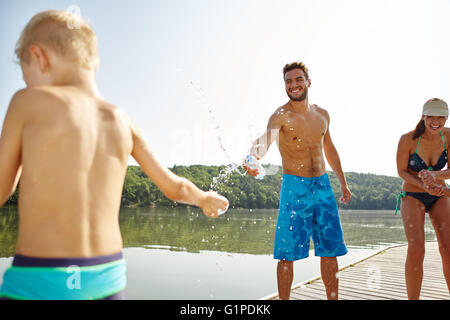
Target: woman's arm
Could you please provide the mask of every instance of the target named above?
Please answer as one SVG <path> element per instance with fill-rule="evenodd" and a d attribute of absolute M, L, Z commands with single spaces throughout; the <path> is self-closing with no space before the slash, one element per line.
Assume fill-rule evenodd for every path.
<path fill-rule="evenodd" d="M 441 180 L 445 184 L 444 180 L 449 179 L 450 179 L 450 169 L 446 169 L 446 170 L 439 171 L 421 170 L 418 175 L 421 180 L 426 187 L 431 187 L 435 185 L 436 185 L 436 180 Z M 447 143 L 444 144 L 447 146 L 447 155 L 449 154 L 450 144 L 450 130 L 446 129 L 444 134 L 446 138 Z M 447 160 L 448 162 L 447 167 L 450 168 L 450 161 L 449 156 Z"/>
<path fill-rule="evenodd" d="M 401 137 L 398 144 L 397 155 L 396 159 L 397 165 L 397 171 L 399 176 L 407 183 L 418 187 L 426 191 L 425 186 L 421 179 L 418 178 L 408 172 L 408 164 L 410 153 L 409 155 L 410 143 L 410 138 L 407 133 Z"/>

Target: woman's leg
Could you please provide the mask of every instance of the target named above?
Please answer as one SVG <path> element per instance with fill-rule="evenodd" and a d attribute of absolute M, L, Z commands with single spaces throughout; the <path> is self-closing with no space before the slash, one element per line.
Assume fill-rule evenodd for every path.
<path fill-rule="evenodd" d="M 415 300 L 419 299 L 421 289 L 423 274 L 423 262 L 425 251 L 424 223 L 425 219 L 425 206 L 418 200 L 409 196 L 407 196 L 402 199 L 401 210 L 405 233 L 408 243 L 407 256 L 405 266 L 405 275 L 407 294 L 409 300 Z"/>
<path fill-rule="evenodd" d="M 444 197 L 437 201 L 433 207 L 430 211 L 430 219 L 434 227 L 437 239 L 439 245 L 439 249 L 442 259 L 443 270 L 449 291 L 450 293 L 450 198 Z"/>

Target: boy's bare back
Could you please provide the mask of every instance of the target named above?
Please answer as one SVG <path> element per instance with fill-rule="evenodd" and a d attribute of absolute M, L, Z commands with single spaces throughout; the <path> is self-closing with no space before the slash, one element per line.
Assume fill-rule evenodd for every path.
<path fill-rule="evenodd" d="M 99 256 L 121 251 L 122 243 L 118 221 L 118 216 L 122 189 L 127 167 L 127 161 L 133 147 L 132 135 L 125 119 L 119 109 L 104 101 L 85 93 L 79 88 L 67 86 L 55 87 L 46 86 L 23 90 L 15 96 L 16 104 L 11 107 L 17 109 L 10 111 L 18 113 L 18 121 L 22 120 L 22 160 L 23 168 L 19 198 L 20 217 L 19 222 L 19 234 L 16 252 L 27 256 L 66 257 Z"/>
<path fill-rule="evenodd" d="M 168 199 L 200 207 L 206 216 L 215 217 L 228 207 L 228 200 L 212 191 L 204 192 L 187 179 L 177 176 L 161 164 L 153 154 L 145 138 L 135 124 L 118 108 L 105 101 L 99 93 L 95 80 L 98 63 L 98 53 L 95 33 L 85 22 L 79 21 L 76 28 L 68 28 L 68 22 L 76 18 L 69 13 L 51 10 L 36 14 L 25 27 L 18 41 L 16 52 L 27 88 L 19 91 L 14 95 L 5 117 L 0 138 L 0 205 L 1 207 L 15 190 L 20 178 L 19 205 L 19 230 L 13 265 L 5 273 L 0 291 L 0 297 L 27 299 L 121 299 L 126 285 L 126 269 L 122 254 L 122 241 L 118 219 L 123 185 L 130 154 L 143 170 Z M 71 267 L 80 265 L 79 272 L 88 276 L 80 290 L 72 290 Z M 23 270 L 27 270 L 25 281 Z"/>
<path fill-rule="evenodd" d="M 201 207 L 206 216 L 217 217 L 219 210 L 227 210 L 228 200 L 214 192 L 204 192 L 189 181 L 174 174 L 160 163 L 150 150 L 146 140 L 134 123 L 118 108 L 105 101 L 98 91 L 95 78 L 98 62 L 97 40 L 94 32 L 85 22 L 79 21 L 77 28 L 67 28 L 67 22 L 76 18 L 65 12 L 51 10 L 36 14 L 26 26 L 19 39 L 16 50 L 27 88 L 19 91 L 14 95 L 5 118 L 0 139 L 0 207 L 14 191 L 20 178 L 19 205 L 19 231 L 16 250 L 16 254 L 32 257 L 55 258 L 90 257 L 110 255 L 123 249 L 118 217 L 124 180 L 129 156 L 133 156 L 144 172 L 168 199 Z"/>

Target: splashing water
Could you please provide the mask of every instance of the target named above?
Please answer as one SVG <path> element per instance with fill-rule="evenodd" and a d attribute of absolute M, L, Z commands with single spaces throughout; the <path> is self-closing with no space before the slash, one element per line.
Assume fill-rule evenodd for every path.
<path fill-rule="evenodd" d="M 207 103 L 204 90 L 198 85 L 191 80 L 190 79 L 189 83 L 193 90 L 200 104 L 204 106 L 208 111 L 214 129 L 216 133 L 218 144 L 223 153 L 226 157 L 229 164 L 224 167 L 219 173 L 218 177 L 213 177 L 212 183 L 210 185 L 210 190 L 217 191 L 222 184 L 226 184 L 229 180 L 232 174 L 235 172 L 244 177 L 247 173 L 242 167 L 242 163 L 244 162 L 244 157 L 241 161 L 241 163 L 237 163 L 232 160 L 228 152 L 223 143 L 220 133 L 218 132 L 221 128 L 217 121 L 216 117 L 214 113 L 211 105 Z M 279 166 L 271 165 L 267 168 L 265 168 L 265 175 L 273 175 L 279 172 Z M 220 215 L 226 212 L 226 210 L 218 213 Z M 263 146 L 263 144 L 260 144 L 255 147 Z"/>
<path fill-rule="evenodd" d="M 228 182 L 229 179 L 233 173 L 234 172 L 236 172 L 243 176 L 247 173 L 245 172 L 241 172 L 240 167 L 241 169 L 241 164 L 231 163 L 221 170 L 218 176 L 213 178 L 213 180 L 211 184 L 210 185 L 210 189 L 214 191 L 217 191 L 220 186 L 221 185 Z"/>
<path fill-rule="evenodd" d="M 226 157 L 229 163 L 222 169 L 217 177 L 214 177 L 212 182 L 210 185 L 210 190 L 217 191 L 220 186 L 221 185 L 228 182 L 229 179 L 234 172 L 236 172 L 242 176 L 246 175 L 246 171 L 241 171 L 242 165 L 237 163 L 232 160 L 229 154 L 222 141 L 221 135 L 217 132 L 216 134 L 219 146 L 223 153 Z M 199 86 L 192 81 L 190 81 L 190 84 L 196 94 L 197 98 L 202 105 L 206 107 L 210 116 L 213 126 L 214 130 L 217 131 L 220 129 L 220 125 L 218 123 L 211 106 L 206 102 L 204 90 Z"/>

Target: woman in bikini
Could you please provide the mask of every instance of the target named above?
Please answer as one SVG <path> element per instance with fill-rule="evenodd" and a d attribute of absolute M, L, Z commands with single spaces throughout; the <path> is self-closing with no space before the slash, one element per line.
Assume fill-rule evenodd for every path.
<path fill-rule="evenodd" d="M 423 275 L 423 263 L 425 251 L 425 240 L 424 233 L 425 211 L 429 214 L 431 222 L 435 230 L 443 265 L 444 275 L 450 292 L 450 197 L 450 190 L 446 186 L 443 179 L 450 178 L 450 169 L 441 171 L 448 165 L 448 148 L 450 144 L 450 128 L 444 128 L 449 113 L 447 104 L 443 100 L 435 98 L 427 101 L 423 107 L 422 117 L 415 130 L 405 134 L 400 139 L 397 152 L 397 167 L 399 176 L 404 180 L 399 200 L 403 196 L 400 207 L 406 236 L 408 243 L 408 248 L 405 266 L 405 276 L 408 299 L 419 299 Z"/>

